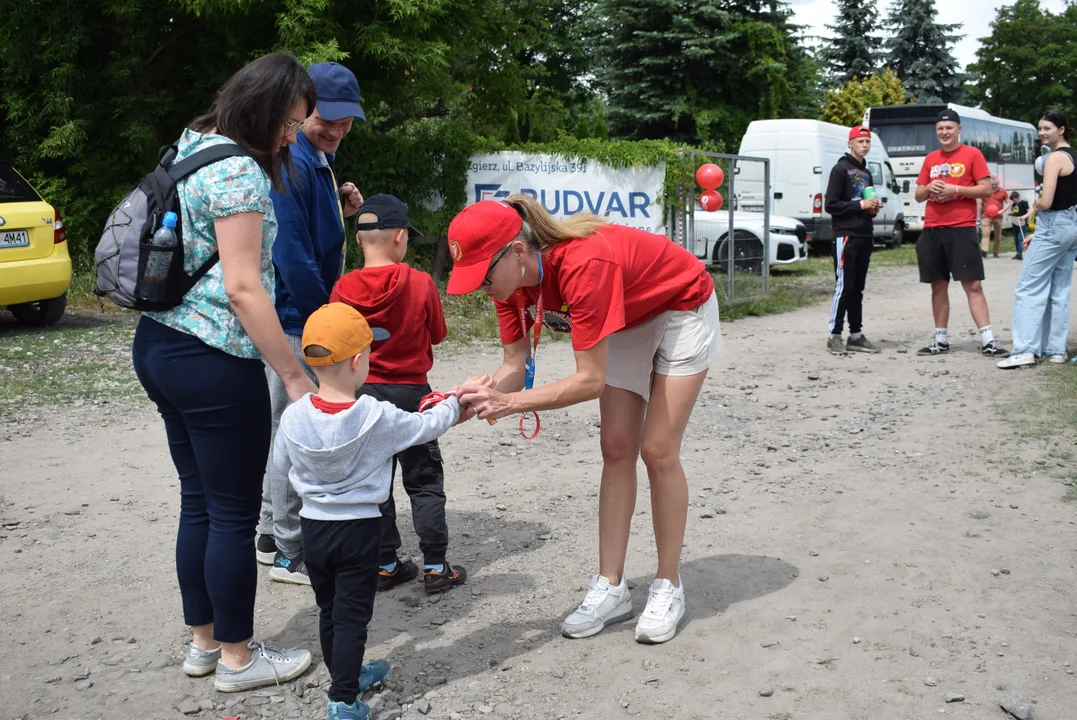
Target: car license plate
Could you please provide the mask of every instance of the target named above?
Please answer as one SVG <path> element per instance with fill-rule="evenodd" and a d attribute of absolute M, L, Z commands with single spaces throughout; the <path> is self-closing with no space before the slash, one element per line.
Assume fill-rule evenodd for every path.
<path fill-rule="evenodd" d="M 28 231 L 21 230 L 15 231 L 0 231 L 0 248 L 9 248 L 26 247 L 30 245 Z"/>

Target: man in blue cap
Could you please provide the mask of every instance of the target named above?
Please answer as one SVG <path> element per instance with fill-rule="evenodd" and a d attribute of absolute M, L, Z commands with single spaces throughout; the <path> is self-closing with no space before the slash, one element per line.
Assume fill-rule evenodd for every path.
<path fill-rule="evenodd" d="M 334 157 L 343 138 L 350 132 L 354 119 L 366 120 L 356 75 L 339 63 L 327 62 L 313 64 L 307 69 L 318 91 L 315 111 L 305 120 L 291 149 L 293 172 L 284 176 L 285 190 L 271 193 L 279 229 L 272 253 L 276 276 L 276 309 L 283 328 L 297 357 L 313 381 L 315 376 L 303 360 L 301 337 L 307 318 L 329 300 L 330 292 L 344 270 L 345 244 L 344 218 L 355 214 L 363 204 L 363 197 L 351 181 L 339 185 L 334 172 Z M 310 585 L 303 556 L 299 513 L 301 502 L 285 475 L 275 471 L 270 462 L 265 475 L 257 552 L 258 561 L 273 566 L 269 573 L 275 581 Z M 281 415 L 290 402 L 283 383 L 267 364 L 266 369 L 272 404 L 272 431 L 275 436 Z"/>

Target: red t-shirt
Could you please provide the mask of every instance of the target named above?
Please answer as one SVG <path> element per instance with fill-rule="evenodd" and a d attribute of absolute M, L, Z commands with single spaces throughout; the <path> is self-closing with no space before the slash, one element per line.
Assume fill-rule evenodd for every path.
<path fill-rule="evenodd" d="M 984 178 L 989 177 L 990 172 L 981 151 L 975 148 L 962 144 L 949 153 L 939 149 L 927 155 L 917 179 L 917 184 L 926 186 L 938 178 L 951 185 L 971 187 Z M 942 200 L 932 193 L 927 200 L 924 226 L 928 228 L 943 227 L 974 227 L 977 222 L 977 206 L 976 199 L 956 196 L 949 200 Z"/>
<path fill-rule="evenodd" d="M 592 237 L 560 242 L 542 252 L 543 280 L 541 285 L 545 326 L 556 332 L 570 332 L 574 350 L 588 350 L 613 332 L 635 326 L 665 311 L 694 309 L 706 302 L 714 291 L 714 284 L 704 265 L 693 255 L 664 236 L 613 224 L 602 226 Z M 517 296 L 507 302 L 496 301 L 502 343 L 510 344 L 523 338 L 526 329 L 521 327 Z M 537 312 L 538 287 L 521 289 L 527 308 L 527 328 L 531 327 Z"/>
<path fill-rule="evenodd" d="M 1000 188 L 999 190 L 991 194 L 988 198 L 984 200 L 984 208 L 988 204 L 993 202 L 999 206 L 1000 210 L 1000 214 L 991 219 L 1000 223 L 1002 219 L 1001 210 L 1005 205 L 1009 198 L 1008 194 L 1005 190 Z"/>
<path fill-rule="evenodd" d="M 334 415 L 350 408 L 355 404 L 355 401 L 334 402 L 325 400 L 317 395 L 310 395 L 311 404 L 317 409 L 326 414 Z"/>

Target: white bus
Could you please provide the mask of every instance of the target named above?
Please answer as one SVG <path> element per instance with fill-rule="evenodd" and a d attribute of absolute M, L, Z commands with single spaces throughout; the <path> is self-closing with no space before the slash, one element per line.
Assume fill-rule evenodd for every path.
<path fill-rule="evenodd" d="M 906 229 L 917 232 L 923 229 L 924 204 L 915 201 L 916 180 L 926 155 L 939 147 L 935 132 L 935 118 L 940 111 L 949 106 L 961 116 L 962 142 L 981 150 L 992 173 L 998 175 L 1003 188 L 1009 192 L 1018 191 L 1025 200 L 1032 201 L 1035 185 L 1033 163 L 1038 154 L 1038 140 L 1036 128 L 1029 123 L 995 117 L 982 110 L 951 103 L 947 105 L 937 104 L 918 104 L 871 107 L 865 111 L 863 123 L 881 138 L 889 155 L 900 188 Z"/>

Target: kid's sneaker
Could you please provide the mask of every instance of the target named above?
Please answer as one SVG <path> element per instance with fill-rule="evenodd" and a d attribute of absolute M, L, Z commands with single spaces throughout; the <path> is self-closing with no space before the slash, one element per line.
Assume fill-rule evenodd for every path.
<path fill-rule="evenodd" d="M 431 569 L 423 571 L 424 589 L 429 593 L 435 593 L 442 592 L 465 582 L 467 576 L 466 569 L 460 566 L 454 566 L 447 562 L 445 562 L 441 573 Z"/>

